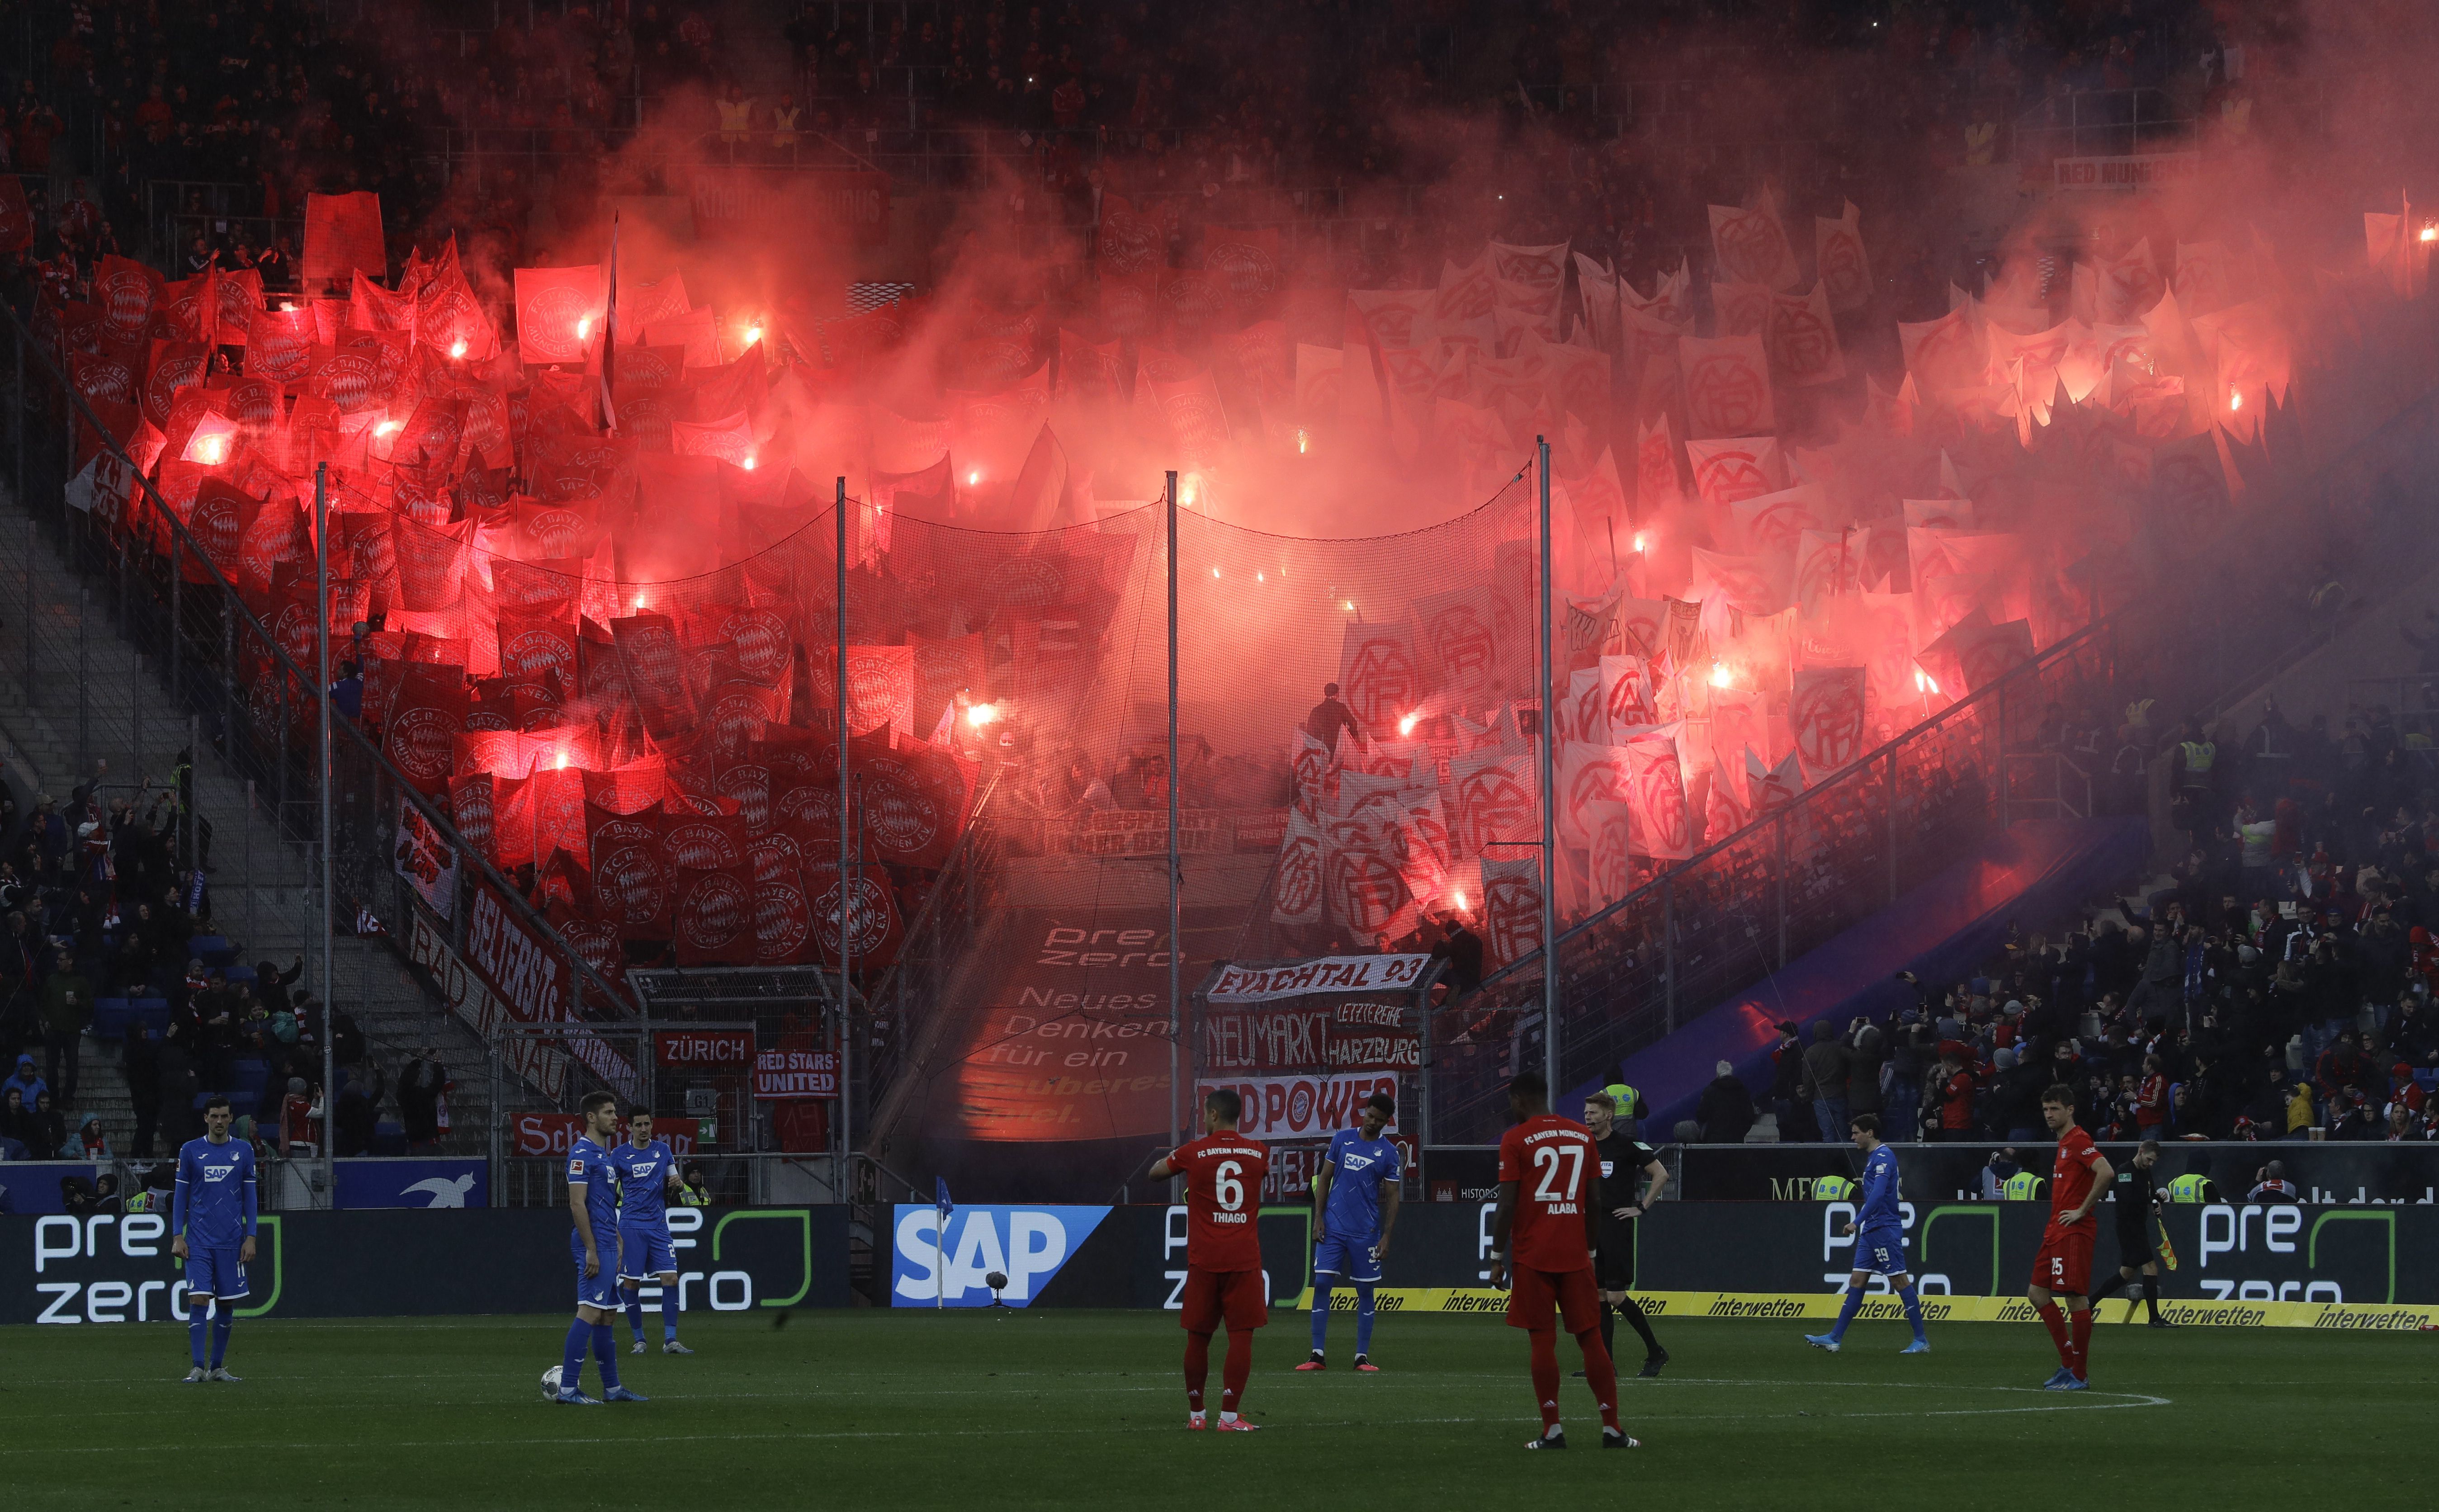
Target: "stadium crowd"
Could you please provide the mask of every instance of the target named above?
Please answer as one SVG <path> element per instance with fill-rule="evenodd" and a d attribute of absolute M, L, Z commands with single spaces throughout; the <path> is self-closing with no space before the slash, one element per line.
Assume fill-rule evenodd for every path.
<path fill-rule="evenodd" d="M 1752 175 L 1744 155 L 1721 155 L 1711 185 L 1685 143 L 1822 147 L 1812 165 L 1847 190 L 1942 165 L 2002 160 L 2014 122 L 2068 119 L 2074 92 L 2159 90 L 2153 112 L 2249 132 L 2256 89 L 2277 101 L 2288 37 L 2278 14 L 2177 0 L 2060 8 L 1981 0 L 1903 5 L 1849 0 L 1762 9 L 1736 0 L 1565 0 L 1542 12 L 1418 0 L 1337 0 L 1261 12 L 1101 3 L 805 4 L 772 35 L 724 34 L 711 7 L 618 0 L 333 9 L 287 0 L 167 6 L 149 0 L 13 0 L 7 32 L 28 45 L 0 62 L 0 154 L 70 257 L 149 256 L 176 277 L 210 255 L 288 287 L 306 193 L 371 189 L 398 246 L 444 223 L 469 244 L 489 237 L 518 263 L 537 199 L 557 199 L 566 224 L 586 218 L 607 152 L 644 130 L 663 158 L 840 163 L 914 144 L 949 154 L 956 181 L 1002 171 L 1048 188 L 1025 212 L 1085 227 L 1099 189 L 1166 203 L 1174 235 L 1191 240 L 1191 222 L 1367 215 L 1391 227 L 1372 256 L 1426 258 L 1411 228 L 1442 218 L 1427 192 L 1456 157 L 1490 139 L 1530 140 L 1538 188 L 1501 205 L 1512 240 L 1562 235 L 1640 275 L 1704 239 L 1703 206 Z"/>
<path fill-rule="evenodd" d="M 1932 984 L 1907 978 L 1914 1002 L 1882 1020 L 1817 1021 L 1808 1037 L 1784 1023 L 1766 1097 L 1785 1138 L 1837 1138 L 1851 1113 L 1874 1112 L 1902 1138 L 2021 1143 L 2038 1139 L 2039 1093 L 2055 1081 L 2076 1088 L 2080 1120 L 2100 1138 L 2416 1140 L 2439 1138 L 2430 1098 L 2439 1069 L 2439 782 L 2428 743 L 2401 736 L 2394 710 L 2375 704 L 2349 716 L 2342 733 L 2290 727 L 2272 704 L 2248 737 L 2229 750 L 2189 720 L 2166 751 L 2177 788 L 2175 822 L 2194 842 L 2186 859 L 2158 883 L 2037 933 L 2012 932 L 2003 952 L 1968 981 Z"/>
<path fill-rule="evenodd" d="M 240 1132 L 267 1155 L 320 1147 L 324 1035 L 329 1034 L 342 1070 L 335 1126 L 341 1154 L 436 1143 L 447 1073 L 428 1048 L 403 1067 L 395 1088 L 351 1015 L 332 1012 L 300 987 L 305 962 L 242 964 L 242 949 L 213 930 L 208 827 L 187 823 L 188 774 L 183 760 L 173 781 L 113 794 L 99 773 L 62 804 L 44 792 L 22 814 L 13 792 L 0 782 L 0 829 L 9 848 L 0 863 L 0 1064 L 15 1068 L 0 1087 L 0 1160 L 149 1161 L 199 1134 L 202 1097 L 219 1092 L 238 1099 Z M 134 1120 L 126 1148 L 115 1149 L 80 1065 L 89 1041 L 117 1058 Z M 384 1140 L 380 1110 L 392 1097 L 403 1124 Z"/>

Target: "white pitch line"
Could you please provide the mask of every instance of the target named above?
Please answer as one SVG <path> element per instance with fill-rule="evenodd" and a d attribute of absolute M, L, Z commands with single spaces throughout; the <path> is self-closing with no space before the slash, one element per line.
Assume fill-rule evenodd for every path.
<path fill-rule="evenodd" d="M 1110 1427 L 803 1432 L 795 1432 L 615 1435 L 615 1443 L 795 1442 L 916 1439 L 1171 1432 L 1176 1427 Z M 1741 1421 L 1807 1418 L 1827 1421 L 1904 1416 L 1998 1415 L 2174 1406 L 2173 1399 L 2145 1394 L 2093 1392 L 2092 1396 L 2124 1399 L 2093 1401 L 2083 1397 L 2012 1407 L 1931 1410 L 1918 1412 L 1810 1412 L 1656 1414 L 1649 1422 Z M 567 1446 L 590 1448 L 606 1441 L 598 1437 L 556 1436 L 500 1439 L 396 1440 L 328 1440 L 268 1444 L 257 1441 L 217 1446 L 226 1451 L 349 1449 Z M 198 1446 L 136 1444 L 123 1446 L 0 1447 L 0 1456 L 27 1456 L 45 1453 L 209 1452 Z M 1397 1423 L 1434 1426 L 1526 1423 L 1519 1416 L 1401 1418 Z M 1265 1428 L 1325 1430 L 1383 1427 L 1378 1418 L 1271 1424 Z M 2041 1388 L 1980 1386 L 1939 1387 L 1933 1383 L 1890 1383 L 1937 1389 L 2031 1395 Z M 1819 1382 L 1747 1381 L 1692 1379 L 1684 1385 L 1815 1385 Z M 739 1397 L 716 1396 L 691 1399 L 716 1403 Z M 1175 1390 L 1147 1387 L 1123 1390 Z"/>

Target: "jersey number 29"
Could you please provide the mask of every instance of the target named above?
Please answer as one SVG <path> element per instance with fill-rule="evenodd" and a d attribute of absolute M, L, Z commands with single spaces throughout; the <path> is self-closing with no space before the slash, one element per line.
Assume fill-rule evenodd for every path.
<path fill-rule="evenodd" d="M 1583 1162 L 1582 1147 L 1576 1145 L 1543 1146 L 1534 1150 L 1533 1165 L 1541 1175 L 1534 1194 L 1534 1201 L 1546 1203 L 1562 1203 L 1576 1201 Z M 1563 1183 L 1558 1180 L 1558 1170 L 1562 1161 L 1567 1169 Z"/>

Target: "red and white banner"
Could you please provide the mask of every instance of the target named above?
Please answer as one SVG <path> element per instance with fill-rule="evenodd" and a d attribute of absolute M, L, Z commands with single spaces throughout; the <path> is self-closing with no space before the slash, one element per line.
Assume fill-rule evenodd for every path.
<path fill-rule="evenodd" d="M 518 1020 L 527 1023 L 561 1022 L 572 1018 L 569 968 L 564 954 L 515 915 L 489 881 L 478 881 L 472 893 L 466 928 L 466 956 L 497 991 Z"/>
<path fill-rule="evenodd" d="M 1330 1019 L 1328 1008 L 1283 1007 L 1267 1009 L 1209 1011 L 1202 1019 L 1201 1064 L 1206 1071 L 1251 1072 L 1317 1067 L 1325 1063 Z"/>
<path fill-rule="evenodd" d="M 757 1100 L 779 1100 L 835 1097 L 838 1093 L 839 1056 L 833 1051 L 769 1049 L 758 1052 L 754 1060 L 755 1094 Z"/>
<path fill-rule="evenodd" d="M 1858 667 L 1804 667 L 1795 672 L 1788 717 L 1807 785 L 1816 785 L 1831 774 L 1854 762 L 1861 753 L 1865 732 L 1864 669 Z"/>
<path fill-rule="evenodd" d="M 1419 980 L 1431 957 L 1419 954 L 1335 956 L 1273 967 L 1222 965 L 1205 996 L 1210 1003 L 1251 1003 L 1321 992 L 1376 992 L 1412 988 Z"/>
<path fill-rule="evenodd" d="M 1362 723 L 1362 734 L 1377 740 L 1396 736 L 1398 720 L 1420 705 L 1424 691 L 1412 632 L 1404 623 L 1348 623 L 1344 631 L 1339 681 L 1344 701 Z"/>
<path fill-rule="evenodd" d="M 1398 1076 L 1393 1072 L 1240 1078 L 1196 1078 L 1195 1098 L 1197 1107 L 1215 1090 L 1225 1088 L 1237 1092 L 1244 1102 L 1237 1131 L 1248 1137 L 1270 1140 L 1317 1137 L 1356 1126 L 1366 1100 L 1377 1092 L 1398 1095 Z"/>
<path fill-rule="evenodd" d="M 515 1114 L 512 1123 L 513 1155 L 565 1157 L 574 1141 L 582 1135 L 583 1119 L 579 1113 L 534 1112 Z M 655 1120 L 653 1138 L 668 1144 L 673 1153 L 683 1160 L 697 1153 L 698 1138 L 694 1123 L 685 1119 Z"/>

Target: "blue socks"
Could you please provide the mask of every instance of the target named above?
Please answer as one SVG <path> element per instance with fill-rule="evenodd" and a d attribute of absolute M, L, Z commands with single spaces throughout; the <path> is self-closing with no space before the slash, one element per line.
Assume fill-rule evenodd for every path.
<path fill-rule="evenodd" d="M 1332 1288 L 1326 1279 L 1315 1276 L 1311 1312 L 1311 1348 L 1316 1354 L 1325 1350 L 1331 1304 Z"/>
<path fill-rule="evenodd" d="M 624 1311 L 634 1340 L 639 1343 L 644 1339 L 645 1324 L 639 1287 L 624 1289 Z"/>
<path fill-rule="evenodd" d="M 1918 1291 L 1914 1285 L 1909 1285 L 1898 1292 L 1905 1315 L 1912 1327 L 1914 1339 L 1918 1342 L 1925 1342 L 1927 1338 Z"/>
<path fill-rule="evenodd" d="M 1858 1288 L 1851 1288 L 1845 1291 L 1840 1313 L 1828 1336 L 1833 1342 L 1840 1341 L 1860 1309 L 1864 1297 L 1864 1291 Z"/>
<path fill-rule="evenodd" d="M 613 1327 L 605 1322 L 591 1326 L 593 1347 L 599 1368 L 605 1391 L 617 1389 L 619 1382 L 616 1361 L 616 1343 Z"/>
<path fill-rule="evenodd" d="M 1359 1356 L 1368 1355 L 1368 1346 L 1375 1317 L 1375 1284 L 1359 1282 L 1357 1286 L 1357 1352 Z"/>
<path fill-rule="evenodd" d="M 216 1369 L 222 1366 L 225 1359 L 234 1321 L 233 1308 L 224 1307 L 218 1309 L 217 1315 L 213 1322 L 210 1353 L 210 1365 Z"/>
<path fill-rule="evenodd" d="M 679 1305 L 679 1288 L 675 1286 L 663 1286 L 661 1299 L 661 1309 L 665 1343 L 675 1341 L 678 1331 Z"/>
<path fill-rule="evenodd" d="M 192 1361 L 197 1368 L 206 1367 L 206 1340 L 209 1327 L 210 1305 L 207 1301 L 190 1302 L 189 1324 L 190 1346 Z"/>
<path fill-rule="evenodd" d="M 592 1326 L 579 1317 L 572 1321 L 565 1341 L 561 1380 L 561 1392 L 580 1390 L 585 1350 L 592 1334 Z"/>

